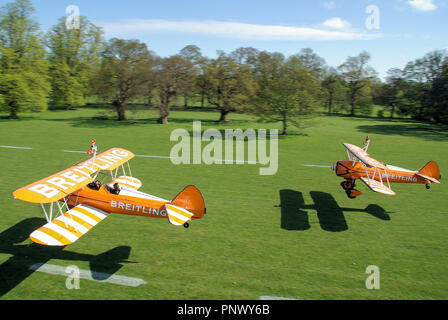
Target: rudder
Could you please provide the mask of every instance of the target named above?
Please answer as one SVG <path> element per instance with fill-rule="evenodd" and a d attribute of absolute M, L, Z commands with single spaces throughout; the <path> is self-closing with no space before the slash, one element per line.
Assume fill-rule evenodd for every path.
<path fill-rule="evenodd" d="M 430 161 L 421 169 L 416 173 L 423 177 L 428 178 L 432 178 L 428 180 L 437 180 L 432 182 L 434 182 L 438 183 L 441 177 L 439 168 L 436 162 L 434 161 Z"/>
<path fill-rule="evenodd" d="M 189 211 L 195 215 L 191 219 L 199 219 L 203 217 L 206 211 L 205 204 L 203 197 L 200 191 L 193 185 L 189 185 L 182 190 L 171 202 L 173 204 L 180 207 L 184 208 Z"/>

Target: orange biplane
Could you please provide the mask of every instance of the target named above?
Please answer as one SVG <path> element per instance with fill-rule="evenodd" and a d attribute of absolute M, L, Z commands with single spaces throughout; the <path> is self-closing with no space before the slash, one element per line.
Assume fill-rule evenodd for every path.
<path fill-rule="evenodd" d="M 30 238 L 33 242 L 48 246 L 65 246 L 73 243 L 104 219 L 111 213 L 160 218 L 167 218 L 171 224 L 187 228 L 190 220 L 202 218 L 206 212 L 204 200 L 199 190 L 191 185 L 186 187 L 171 201 L 138 191 L 142 184 L 140 180 L 132 176 L 129 162 L 134 156 L 133 152 L 120 148 L 112 148 L 98 155 L 94 139 L 87 154 L 93 154 L 92 158 L 53 175 L 21 188 L 13 192 L 13 198 L 32 203 L 39 203 L 45 215 L 47 223 L 30 234 Z M 109 183 L 103 183 L 96 179 L 99 173 L 105 174 L 103 171 L 110 172 L 104 175 L 111 178 Z M 122 175 L 117 176 L 121 167 Z M 125 164 L 127 164 L 128 173 L 126 173 Z"/>
<path fill-rule="evenodd" d="M 343 145 L 347 150 L 348 160 L 344 161 L 338 161 L 337 164 L 332 166 L 332 170 L 336 171 L 336 175 L 345 179 L 341 184 L 348 197 L 353 199 L 362 194 L 361 192 L 355 189 L 355 181 L 358 179 L 365 183 L 370 190 L 383 194 L 390 195 L 395 195 L 395 192 L 391 190 L 390 183 L 414 183 L 425 184 L 427 189 L 430 189 L 429 184 L 434 183 L 440 183 L 441 176 L 437 163 L 433 161 L 428 162 L 423 168 L 418 171 L 414 171 L 394 166 L 384 164 L 370 157 L 367 152 L 370 142 L 369 136 L 367 137 L 362 148 L 344 142 Z"/>

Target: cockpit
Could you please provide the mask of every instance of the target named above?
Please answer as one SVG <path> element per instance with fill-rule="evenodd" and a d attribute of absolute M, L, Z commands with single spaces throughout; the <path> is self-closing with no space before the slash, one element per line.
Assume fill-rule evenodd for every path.
<path fill-rule="evenodd" d="M 108 192 L 112 194 L 118 195 L 120 193 L 121 189 L 118 183 L 115 183 L 103 184 L 99 181 L 97 180 L 88 184 L 87 187 L 93 190 L 99 191 L 104 185 L 104 189 Z"/>
<path fill-rule="evenodd" d="M 93 190 L 98 190 L 100 189 L 102 184 L 101 183 L 101 182 L 97 180 L 92 182 L 88 184 L 87 183 L 87 187 Z"/>
<path fill-rule="evenodd" d="M 113 186 L 111 182 L 110 184 L 108 184 L 104 185 L 105 189 L 111 193 L 117 195 L 120 193 L 121 189 L 118 183 L 114 183 Z"/>

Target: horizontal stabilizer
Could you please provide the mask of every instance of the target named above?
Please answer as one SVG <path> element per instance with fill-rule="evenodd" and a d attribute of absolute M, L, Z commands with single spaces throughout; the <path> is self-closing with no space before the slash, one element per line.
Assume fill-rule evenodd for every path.
<path fill-rule="evenodd" d="M 142 182 L 138 179 L 133 177 L 125 176 L 121 176 L 117 178 L 116 178 L 111 182 L 116 183 L 117 183 L 121 186 L 122 186 L 136 190 L 137 190 L 142 186 Z"/>
<path fill-rule="evenodd" d="M 93 207 L 81 204 L 64 213 L 64 214 L 54 219 L 50 222 L 39 228 L 30 234 L 30 239 L 36 243 L 47 246 L 66 246 L 72 244 L 101 221 L 107 217 L 108 213 Z"/>
<path fill-rule="evenodd" d="M 372 191 L 377 192 L 382 194 L 391 195 L 395 195 L 396 193 L 382 183 L 378 181 L 372 179 L 364 178 L 366 177 L 361 177 L 360 180 L 364 182 Z"/>
<path fill-rule="evenodd" d="M 416 175 L 428 180 L 434 183 L 440 183 L 440 181 L 434 178 L 418 173 L 416 173 Z"/>
<path fill-rule="evenodd" d="M 190 212 L 183 208 L 170 204 L 165 204 L 167 215 L 169 222 L 174 225 L 183 225 L 187 222 L 192 218 L 194 214 Z"/>

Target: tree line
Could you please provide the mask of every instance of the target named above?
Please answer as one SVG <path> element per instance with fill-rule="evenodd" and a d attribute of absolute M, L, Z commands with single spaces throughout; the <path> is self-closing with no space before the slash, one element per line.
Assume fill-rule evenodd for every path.
<path fill-rule="evenodd" d="M 298 53 L 287 57 L 281 53 L 261 51 L 251 47 L 241 47 L 229 53 L 218 51 L 216 59 L 205 57 L 198 46 L 188 45 L 177 54 L 167 57 L 160 57 L 139 40 L 114 38 L 106 41 L 100 27 L 96 26 L 85 17 L 80 17 L 79 28 L 68 28 L 64 16 L 46 33 L 41 33 L 38 23 L 31 18 L 34 10 L 29 0 L 17 0 L 3 6 L 0 11 L 0 109 L 9 113 L 9 118 L 18 118 L 18 112 L 46 110 L 50 106 L 69 109 L 75 106 L 83 106 L 89 96 L 97 96 L 116 111 L 118 120 L 126 120 L 126 109 L 134 99 L 145 99 L 147 107 L 159 109 L 159 123 L 164 124 L 168 123 L 171 107 L 182 100 L 185 107 L 193 98 L 200 101 L 201 106 L 213 106 L 219 114 L 218 121 L 225 122 L 230 112 L 245 112 L 254 114 L 266 121 L 282 122 L 283 134 L 287 134 L 290 125 L 297 126 L 300 121 L 321 112 L 345 112 L 352 116 L 371 114 L 373 104 L 382 106 L 379 116 L 406 116 L 421 120 L 448 123 L 447 91 L 448 87 L 448 56 L 446 50 L 436 50 L 419 59 L 409 62 L 403 69 L 393 68 L 389 70 L 385 82 L 380 80 L 376 71 L 369 64 L 371 57 L 367 51 L 350 57 L 338 67 L 328 66 L 324 59 L 307 47 Z"/>

